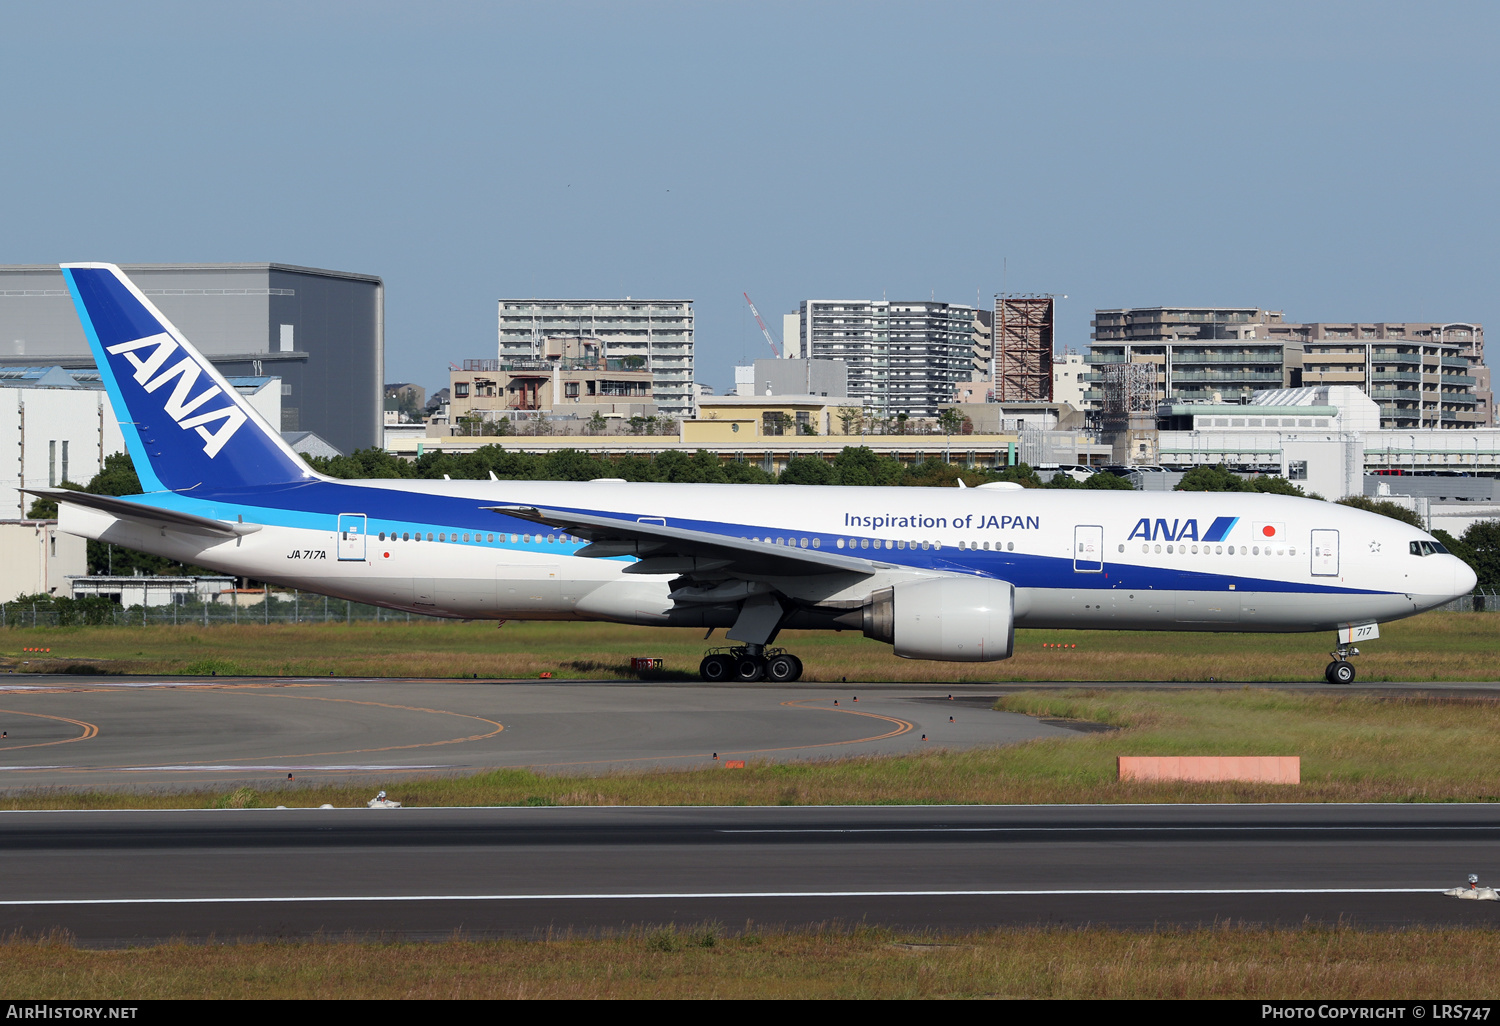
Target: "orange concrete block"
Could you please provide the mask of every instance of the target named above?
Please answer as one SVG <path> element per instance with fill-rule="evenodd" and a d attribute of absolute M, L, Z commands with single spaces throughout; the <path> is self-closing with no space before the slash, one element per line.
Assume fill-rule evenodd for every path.
<path fill-rule="evenodd" d="M 1300 756 L 1240 756 L 1236 757 L 1194 756 L 1118 756 L 1117 761 L 1117 775 L 1119 780 L 1179 780 L 1209 782 L 1234 780 L 1243 781 L 1300 784 Z"/>

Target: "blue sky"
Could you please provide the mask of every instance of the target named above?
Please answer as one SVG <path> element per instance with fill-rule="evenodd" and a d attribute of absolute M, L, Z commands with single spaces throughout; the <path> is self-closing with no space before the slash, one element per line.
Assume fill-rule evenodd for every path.
<path fill-rule="evenodd" d="M 495 300 L 502 296 L 693 298 L 697 302 L 698 378 L 723 390 L 735 363 L 769 355 L 740 297 L 747 290 L 779 335 L 780 316 L 805 298 L 936 298 L 969 303 L 1005 289 L 1060 293 L 1059 345 L 1085 346 L 1094 307 L 1258 303 L 1298 320 L 1500 320 L 1495 291 L 1498 5 L 1370 3 L 547 3 L 91 3 L 7 5 L 0 47 L 4 126 L 0 133 L 0 263 L 270 260 L 375 273 L 387 281 L 387 379 L 445 384 L 447 361 L 495 353 Z"/>

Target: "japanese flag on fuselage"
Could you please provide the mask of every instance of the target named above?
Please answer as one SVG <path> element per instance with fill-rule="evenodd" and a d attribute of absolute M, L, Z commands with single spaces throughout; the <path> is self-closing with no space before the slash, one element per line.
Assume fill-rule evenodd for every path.
<path fill-rule="evenodd" d="M 1263 541 L 1281 541 L 1285 539 L 1285 522 L 1260 522 L 1254 524 L 1254 530 L 1253 535 L 1255 539 Z"/>

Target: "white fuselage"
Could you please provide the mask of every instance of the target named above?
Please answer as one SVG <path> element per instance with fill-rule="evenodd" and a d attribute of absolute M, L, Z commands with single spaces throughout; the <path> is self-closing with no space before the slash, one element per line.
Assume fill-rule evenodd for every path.
<path fill-rule="evenodd" d="M 152 502 L 208 518 L 259 525 L 259 530 L 228 540 L 116 518 L 107 513 L 63 505 L 63 530 L 247 577 L 403 610 L 460 618 L 575 619 L 692 626 L 728 626 L 734 605 L 672 592 L 672 577 L 625 574 L 634 558 L 579 558 L 584 541 L 482 508 L 528 503 L 711 532 L 757 544 L 844 552 L 883 564 L 876 574 L 837 572 L 768 581 L 807 612 L 806 627 L 862 605 L 873 592 L 902 580 L 953 575 L 993 577 L 1015 585 L 1015 623 L 1027 627 L 1273 631 L 1317 630 L 1400 618 L 1437 606 L 1472 588 L 1474 575 L 1462 561 L 1445 554 L 1413 555 L 1412 545 L 1431 536 L 1402 522 L 1332 503 L 1256 493 L 1153 493 L 1082 490 L 1020 490 L 488 481 L 382 481 L 322 482 L 242 503 L 164 494 Z"/>

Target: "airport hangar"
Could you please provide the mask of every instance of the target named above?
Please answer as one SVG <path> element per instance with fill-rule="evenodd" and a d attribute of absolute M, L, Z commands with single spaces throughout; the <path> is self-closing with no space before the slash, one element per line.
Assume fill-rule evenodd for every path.
<path fill-rule="evenodd" d="M 274 263 L 187 264 L 121 264 L 150 300 L 227 377 L 275 377 L 281 380 L 281 432 L 312 431 L 345 453 L 383 444 L 384 285 L 378 276 Z M 95 362 L 57 265 L 0 265 L 0 366 L 61 366 L 67 369 L 94 368 Z"/>

